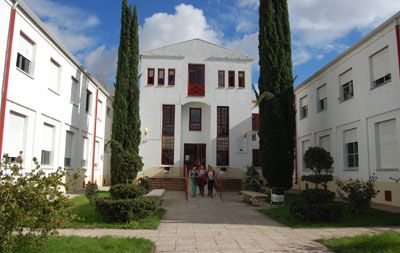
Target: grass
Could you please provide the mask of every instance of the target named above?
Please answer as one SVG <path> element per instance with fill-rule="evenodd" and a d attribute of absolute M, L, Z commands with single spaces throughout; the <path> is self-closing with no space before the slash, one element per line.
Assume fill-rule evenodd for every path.
<path fill-rule="evenodd" d="M 129 253 L 153 253 L 155 246 L 151 241 L 139 238 L 128 238 L 106 237 L 89 238 L 79 237 L 57 237 L 53 236 L 46 239 L 46 247 L 39 250 L 35 250 L 28 246 L 22 247 L 14 252 L 19 253 L 29 253 L 33 252 L 50 253 L 67 253 L 74 252 L 97 253 Z"/>
<path fill-rule="evenodd" d="M 334 227 L 357 227 L 380 226 L 400 226 L 400 214 L 397 214 L 385 211 L 369 208 L 362 214 L 353 214 L 348 211 L 347 210 L 343 217 L 340 221 L 336 222 L 324 222 L 316 223 L 308 221 L 299 220 L 290 214 L 289 209 L 290 204 L 299 200 L 300 200 L 300 196 L 297 194 L 287 194 L 285 197 L 285 205 L 280 207 L 276 207 L 265 209 L 261 209 L 260 212 L 281 223 L 290 227 L 295 228 L 311 228 Z"/>
<path fill-rule="evenodd" d="M 363 235 L 351 237 L 344 237 L 327 239 L 319 240 L 319 242 L 327 247 L 333 251 L 339 253 L 356 253 L 360 252 L 367 253 L 396 253 L 400 251 L 400 232 L 386 232 L 381 234 L 373 235 Z"/>
<path fill-rule="evenodd" d="M 69 228 L 107 228 L 130 229 L 157 229 L 162 217 L 166 210 L 162 208 L 157 209 L 153 214 L 141 220 L 137 221 L 133 221 L 129 223 L 109 223 L 96 211 L 94 203 L 92 206 L 83 194 L 72 199 L 72 212 L 77 216 L 71 222 L 67 223 L 64 227 Z M 105 197 L 109 196 L 109 192 L 100 192 L 100 197 Z"/>

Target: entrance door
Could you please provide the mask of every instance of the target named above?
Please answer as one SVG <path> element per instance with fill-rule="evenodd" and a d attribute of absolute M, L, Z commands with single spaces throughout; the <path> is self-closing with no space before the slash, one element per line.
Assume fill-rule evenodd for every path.
<path fill-rule="evenodd" d="M 197 161 L 200 161 L 205 168 L 206 164 L 206 144 L 184 144 L 184 166 L 185 164 L 188 170 L 192 169 L 192 167 L 196 165 Z"/>

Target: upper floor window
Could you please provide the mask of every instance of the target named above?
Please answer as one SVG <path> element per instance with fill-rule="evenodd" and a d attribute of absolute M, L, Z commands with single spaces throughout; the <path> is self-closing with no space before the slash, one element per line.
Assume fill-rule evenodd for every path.
<path fill-rule="evenodd" d="M 205 83 L 205 65 L 197 64 L 189 64 L 189 84 L 200 84 L 204 85 Z"/>
<path fill-rule="evenodd" d="M 370 66 L 372 83 L 371 84 L 371 88 L 374 88 L 383 85 L 387 83 L 392 79 L 390 71 L 389 56 L 389 51 L 388 46 L 371 56 L 370 57 Z"/>
<path fill-rule="evenodd" d="M 350 99 L 353 97 L 354 97 L 353 80 L 352 75 L 352 69 L 349 70 L 343 73 L 339 76 L 340 90 L 340 100 L 343 101 Z"/>
<path fill-rule="evenodd" d="M 98 100 L 97 116 L 97 119 L 101 121 L 103 117 L 103 109 L 104 111 L 103 106 L 103 102 L 100 100 Z"/>
<path fill-rule="evenodd" d="M 223 106 L 218 106 L 217 109 L 217 137 L 228 137 L 229 135 L 229 107 Z"/>
<path fill-rule="evenodd" d="M 168 85 L 172 85 L 171 86 L 175 85 L 175 69 L 168 69 Z"/>
<path fill-rule="evenodd" d="M 73 104 L 78 105 L 79 101 L 79 93 L 80 87 L 79 82 L 76 78 L 72 77 L 71 88 L 70 100 Z"/>
<path fill-rule="evenodd" d="M 85 111 L 89 113 L 91 113 L 92 96 L 92 92 L 87 89 L 86 92 L 86 98 Z"/>
<path fill-rule="evenodd" d="M 235 87 L 235 71 L 228 71 L 228 86 L 231 87 Z"/>
<path fill-rule="evenodd" d="M 148 68 L 147 79 L 147 84 L 152 85 L 154 84 L 155 75 L 155 71 L 154 68 Z"/>
<path fill-rule="evenodd" d="M 61 68 L 60 64 L 58 64 L 55 60 L 51 58 L 50 61 L 50 67 L 49 72 L 48 72 L 50 76 L 49 85 L 49 89 L 53 90 L 51 91 L 59 92 L 60 86 Z"/>
<path fill-rule="evenodd" d="M 252 131 L 259 131 L 259 114 L 257 113 L 253 113 L 252 116 Z"/>
<path fill-rule="evenodd" d="M 300 99 L 300 119 L 303 119 L 307 117 L 308 115 L 308 98 L 309 97 L 305 96 Z"/>
<path fill-rule="evenodd" d="M 163 123 L 162 132 L 163 136 L 174 136 L 175 115 L 175 106 L 173 105 L 163 105 L 163 115 L 162 120 L 163 118 Z"/>
<path fill-rule="evenodd" d="M 106 113 L 107 117 L 111 117 L 112 115 L 112 111 L 111 107 L 107 106 Z"/>
<path fill-rule="evenodd" d="M 357 133 L 357 129 L 355 128 L 353 129 L 345 130 L 343 134 L 344 140 L 344 149 L 345 166 L 347 169 L 351 169 L 358 168 L 359 164 L 358 146 Z"/>
<path fill-rule="evenodd" d="M 30 75 L 32 74 L 32 65 L 34 60 L 34 56 L 35 46 L 34 42 L 30 39 L 23 33 L 21 32 L 20 34 L 19 47 L 17 55 L 16 67 L 26 73 Z"/>
<path fill-rule="evenodd" d="M 190 108 L 189 123 L 189 130 L 192 131 L 201 131 L 201 122 L 202 115 L 201 108 Z"/>
<path fill-rule="evenodd" d="M 218 87 L 225 87 L 225 71 L 223 70 L 219 70 L 218 73 Z"/>
<path fill-rule="evenodd" d="M 241 87 L 245 87 L 245 72 L 243 71 L 239 71 L 238 74 L 238 86 Z"/>
<path fill-rule="evenodd" d="M 164 85 L 165 83 L 165 70 L 163 69 L 158 69 L 158 85 Z"/>
<path fill-rule="evenodd" d="M 327 88 L 326 83 L 318 88 L 317 89 L 317 97 L 318 105 L 317 103 L 318 112 L 319 112 L 323 111 L 327 109 Z"/>

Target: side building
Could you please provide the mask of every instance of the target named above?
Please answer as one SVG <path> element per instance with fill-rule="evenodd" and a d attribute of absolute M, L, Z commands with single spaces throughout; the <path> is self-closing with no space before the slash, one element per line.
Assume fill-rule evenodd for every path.
<path fill-rule="evenodd" d="M 100 185 L 109 182 L 109 164 L 110 152 L 107 144 L 110 138 L 112 110 L 112 98 L 105 88 L 88 73 L 68 50 L 58 40 L 22 1 L 0 0 L 0 28 L 2 35 L 0 39 L 0 69 L 2 77 L 2 126 L 0 130 L 3 137 L 1 144 L 2 154 L 8 154 L 13 162 L 22 150 L 23 154 L 23 166 L 28 169 L 34 166 L 31 158 L 36 157 L 44 171 L 51 172 L 61 167 L 67 169 L 70 175 L 67 180 L 72 181 L 72 176 L 80 169 L 80 178 L 71 186 L 71 190 L 79 190 L 87 181 L 94 180 Z"/>
<path fill-rule="evenodd" d="M 391 178 L 400 178 L 400 43 L 399 12 L 313 75 L 295 89 L 297 117 L 297 168 L 295 176 L 295 188 L 304 189 L 307 183 L 301 181 L 301 176 L 310 172 L 304 167 L 303 155 L 310 146 L 320 146 L 329 151 L 334 159 L 334 175 L 340 179 L 357 178 L 366 180 L 371 176 L 377 176 L 377 186 L 379 193 L 373 201 L 391 205 L 400 206 L 400 183 L 395 183 Z"/>
<path fill-rule="evenodd" d="M 252 95 L 251 65 L 253 60 L 246 56 L 199 39 L 195 39 L 148 51 L 141 55 L 140 108 L 141 126 L 143 134 L 139 152 L 143 158 L 144 166 L 142 176 L 148 176 L 152 178 L 183 178 L 185 166 L 188 170 L 198 161 L 205 165 L 211 165 L 223 174 L 225 178 L 237 179 L 238 183 L 246 166 L 252 165 L 252 148 L 259 146 L 253 144 L 257 139 L 253 140 L 252 121 L 252 113 L 254 106 L 251 101 Z"/>

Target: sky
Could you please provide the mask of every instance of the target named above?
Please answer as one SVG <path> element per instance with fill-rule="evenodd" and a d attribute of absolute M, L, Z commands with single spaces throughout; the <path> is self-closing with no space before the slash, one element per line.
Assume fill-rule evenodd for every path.
<path fill-rule="evenodd" d="M 151 49 L 195 38 L 200 38 L 247 55 L 253 58 L 253 83 L 257 84 L 259 75 L 258 60 L 258 12 L 259 0 L 132 0 L 128 0 L 131 4 L 135 1 L 138 7 L 139 23 L 139 43 L 141 52 Z M 302 82 L 368 33 L 400 10 L 400 0 L 288 0 L 291 29 L 292 45 L 293 76 L 297 76 L 295 87 Z M 121 0 L 23 0 L 33 11 L 95 77 L 111 86 L 115 78 L 120 26 Z"/>

